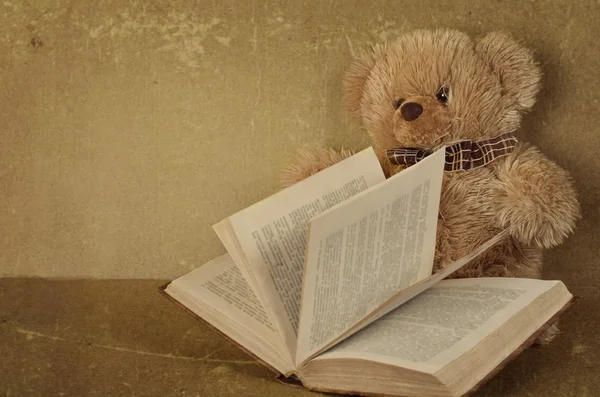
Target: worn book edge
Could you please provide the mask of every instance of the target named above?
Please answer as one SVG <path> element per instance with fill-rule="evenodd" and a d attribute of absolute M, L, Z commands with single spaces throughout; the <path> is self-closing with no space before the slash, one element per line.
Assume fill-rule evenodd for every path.
<path fill-rule="evenodd" d="M 472 395 L 480 389 L 492 379 L 511 362 L 521 355 L 523 352 L 534 344 L 538 338 L 571 308 L 580 297 L 575 296 L 541 327 L 536 331 L 517 349 L 507 357 L 487 375 L 461 397 L 468 397 Z M 289 386 L 311 390 L 316 392 L 329 393 L 370 397 L 406 397 L 401 394 L 366 393 L 359 391 L 344 391 L 331 389 L 315 388 L 307 388 L 300 380 L 295 377 L 291 377 L 280 374 L 276 379 L 281 383 Z"/>

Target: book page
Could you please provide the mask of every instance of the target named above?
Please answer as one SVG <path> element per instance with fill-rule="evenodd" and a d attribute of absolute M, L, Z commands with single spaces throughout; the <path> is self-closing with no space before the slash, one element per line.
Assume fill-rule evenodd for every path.
<path fill-rule="evenodd" d="M 336 339 L 354 326 L 400 291 L 431 275 L 434 260 L 436 229 L 445 157 L 445 150 L 441 149 L 415 165 L 390 178 L 385 182 L 318 216 L 311 221 L 298 343 L 298 363 Z"/>
<path fill-rule="evenodd" d="M 295 356 L 304 264 L 308 232 L 308 224 L 311 218 L 347 199 L 385 180 L 379 161 L 373 149 L 369 148 L 358 153 L 230 217 L 229 222 L 245 258 L 252 281 L 261 295 L 260 300 L 265 303 L 277 329 L 282 335 L 293 357 Z"/>
<path fill-rule="evenodd" d="M 319 360 L 331 358 L 358 358 L 396 365 L 420 371 L 433 373 L 466 352 L 542 294 L 556 286 L 560 282 L 523 279 L 493 278 L 444 280 L 321 355 L 313 360 Z M 544 318 L 539 326 L 548 320 Z"/>
<path fill-rule="evenodd" d="M 170 294 L 183 303 L 216 328 L 227 334 L 229 329 L 229 336 L 283 373 L 291 370 L 292 364 L 291 357 L 286 354 L 286 349 L 267 313 L 229 255 L 225 254 L 211 261 L 190 273 L 175 280 L 167 287 L 166 292 Z M 237 325 L 228 327 L 225 321 L 218 321 L 217 317 L 224 317 Z M 236 329 L 247 337 L 239 335 L 233 331 Z"/>
<path fill-rule="evenodd" d="M 267 305 L 253 275 L 249 270 L 249 268 L 245 262 L 246 260 L 236 240 L 233 236 L 228 220 L 226 219 L 214 225 L 213 224 L 213 229 L 226 249 L 228 254 L 229 254 L 239 269 L 247 283 L 249 284 L 256 296 L 263 306 L 263 307 L 267 307 Z"/>
<path fill-rule="evenodd" d="M 506 229 L 484 243 L 471 253 L 453 262 L 442 270 L 400 291 L 354 326 L 344 333 L 339 336 L 336 340 L 326 346 L 327 348 L 355 333 L 384 316 L 388 313 L 422 293 L 446 278 L 478 256 L 509 235 L 510 230 Z"/>

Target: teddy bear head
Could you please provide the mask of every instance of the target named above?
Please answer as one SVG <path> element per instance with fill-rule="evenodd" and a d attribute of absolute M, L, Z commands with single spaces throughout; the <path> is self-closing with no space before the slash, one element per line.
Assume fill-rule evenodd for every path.
<path fill-rule="evenodd" d="M 350 111 L 358 116 L 371 137 L 375 148 L 386 149 L 401 146 L 431 148 L 459 140 L 491 138 L 518 128 L 522 114 L 533 106 L 539 87 L 541 73 L 530 51 L 507 34 L 496 32 L 491 33 L 475 41 L 464 33 L 452 30 L 437 30 L 431 31 L 417 30 L 399 37 L 393 42 L 378 44 L 355 58 L 345 76 L 345 95 Z"/>

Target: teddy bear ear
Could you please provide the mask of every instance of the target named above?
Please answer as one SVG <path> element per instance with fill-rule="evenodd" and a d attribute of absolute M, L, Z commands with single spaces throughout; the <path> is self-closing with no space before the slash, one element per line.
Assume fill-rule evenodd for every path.
<path fill-rule="evenodd" d="M 364 94 L 365 85 L 376 63 L 382 56 L 384 49 L 384 45 L 378 44 L 373 46 L 367 51 L 362 51 L 359 55 L 355 56 L 345 74 L 344 81 L 344 94 L 346 103 L 351 113 L 360 117 L 361 102 Z"/>
<path fill-rule="evenodd" d="M 516 110 L 528 110 L 534 105 L 539 88 L 541 77 L 541 71 L 534 59 L 533 52 L 518 42 L 509 34 L 502 32 L 493 32 L 486 35 L 476 43 L 476 51 L 491 70 L 499 79 L 502 86 L 502 94 Z"/>

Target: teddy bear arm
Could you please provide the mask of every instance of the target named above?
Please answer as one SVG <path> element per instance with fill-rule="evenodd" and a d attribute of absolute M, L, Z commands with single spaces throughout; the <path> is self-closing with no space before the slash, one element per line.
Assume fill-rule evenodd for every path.
<path fill-rule="evenodd" d="M 576 222 L 580 216 L 580 208 L 572 181 L 567 172 L 544 156 L 540 151 L 533 147 L 521 145 L 504 161 L 496 169 L 499 182 L 496 187 L 494 204 L 499 225 L 504 228 L 512 228 L 512 235 L 520 242 L 542 248 L 551 248 L 561 243 L 573 232 Z"/>

